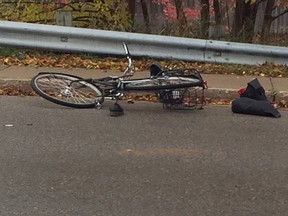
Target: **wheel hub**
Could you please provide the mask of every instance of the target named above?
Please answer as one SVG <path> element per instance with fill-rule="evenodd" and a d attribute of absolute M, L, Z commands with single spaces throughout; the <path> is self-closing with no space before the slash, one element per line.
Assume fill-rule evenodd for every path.
<path fill-rule="evenodd" d="M 71 91 L 71 87 L 67 87 L 67 88 L 61 91 L 61 95 L 67 97 L 71 97 L 73 95 Z"/>

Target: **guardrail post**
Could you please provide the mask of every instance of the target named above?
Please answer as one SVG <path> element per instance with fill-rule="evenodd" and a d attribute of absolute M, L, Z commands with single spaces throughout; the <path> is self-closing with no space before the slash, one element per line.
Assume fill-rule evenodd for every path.
<path fill-rule="evenodd" d="M 209 39 L 216 40 L 224 40 L 224 26 L 222 25 L 212 25 L 210 26 L 209 27 Z"/>
<path fill-rule="evenodd" d="M 56 13 L 56 24 L 60 26 L 72 26 L 72 11 L 68 10 L 58 10 Z"/>

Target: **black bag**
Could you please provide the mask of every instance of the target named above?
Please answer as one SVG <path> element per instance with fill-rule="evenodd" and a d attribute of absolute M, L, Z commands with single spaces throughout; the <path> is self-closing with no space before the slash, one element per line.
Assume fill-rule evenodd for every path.
<path fill-rule="evenodd" d="M 273 117 L 277 118 L 282 116 L 281 115 L 278 111 L 278 110 L 273 107 L 267 99 L 264 88 L 259 83 L 258 79 L 255 79 L 250 82 L 249 82 L 245 91 L 241 94 L 239 99 L 237 99 L 233 100 L 232 105 L 232 112 L 236 113 L 245 114 L 257 115 L 262 116 Z"/>
<path fill-rule="evenodd" d="M 282 116 L 281 115 L 278 111 L 278 110 L 273 107 L 270 103 L 269 101 L 259 100 L 257 100 L 245 97 L 240 97 L 242 98 L 236 99 L 232 102 L 232 112 L 237 113 L 246 114 L 257 115 L 262 116 L 273 117 L 277 118 Z"/>
<path fill-rule="evenodd" d="M 264 89 L 259 82 L 258 79 L 254 79 L 248 83 L 247 86 L 246 90 L 239 96 L 242 97 L 246 97 L 257 100 L 264 100 L 266 101 L 267 99 L 265 94 L 265 90 Z"/>
<path fill-rule="evenodd" d="M 153 62 L 155 63 L 151 64 L 150 69 L 150 76 L 158 76 L 162 75 L 162 73 L 164 70 L 161 65 L 157 62 Z"/>

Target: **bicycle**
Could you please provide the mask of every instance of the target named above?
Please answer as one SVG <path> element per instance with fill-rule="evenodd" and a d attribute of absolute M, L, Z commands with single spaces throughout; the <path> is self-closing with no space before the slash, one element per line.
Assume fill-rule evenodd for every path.
<path fill-rule="evenodd" d="M 172 109 L 202 109 L 204 102 L 204 91 L 207 87 L 199 72 L 194 69 L 185 69 L 165 70 L 157 63 L 153 63 L 150 67 L 150 77 L 139 79 L 131 79 L 135 70 L 130 52 L 126 43 L 122 43 L 125 51 L 128 62 L 127 68 L 124 71 L 122 76 L 110 76 L 97 79 L 90 78 L 86 79 L 72 75 L 63 73 L 45 72 L 41 72 L 32 78 L 31 83 L 32 89 L 40 96 L 49 101 L 57 104 L 75 108 L 101 108 L 105 98 L 115 99 L 119 109 L 118 101 L 125 93 L 133 91 L 154 92 L 158 99 L 163 104 L 163 108 Z"/>

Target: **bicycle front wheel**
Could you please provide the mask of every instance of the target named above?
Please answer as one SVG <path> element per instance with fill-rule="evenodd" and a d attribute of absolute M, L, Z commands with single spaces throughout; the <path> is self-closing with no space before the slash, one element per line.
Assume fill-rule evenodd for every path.
<path fill-rule="evenodd" d="M 40 96 L 48 100 L 57 104 L 75 108 L 92 108 L 96 106 L 96 104 L 103 103 L 104 97 L 100 88 L 82 79 L 82 78 L 70 75 L 58 73 L 40 73 L 31 80 L 31 85 L 34 91 Z"/>
<path fill-rule="evenodd" d="M 144 79 L 124 81 L 126 91 L 127 90 L 140 90 L 140 91 L 144 90 L 150 91 L 168 89 L 186 88 L 198 86 L 202 86 L 203 84 L 201 80 L 193 78 L 183 77 L 170 77 L 167 79 L 158 78 L 152 79 Z"/>

